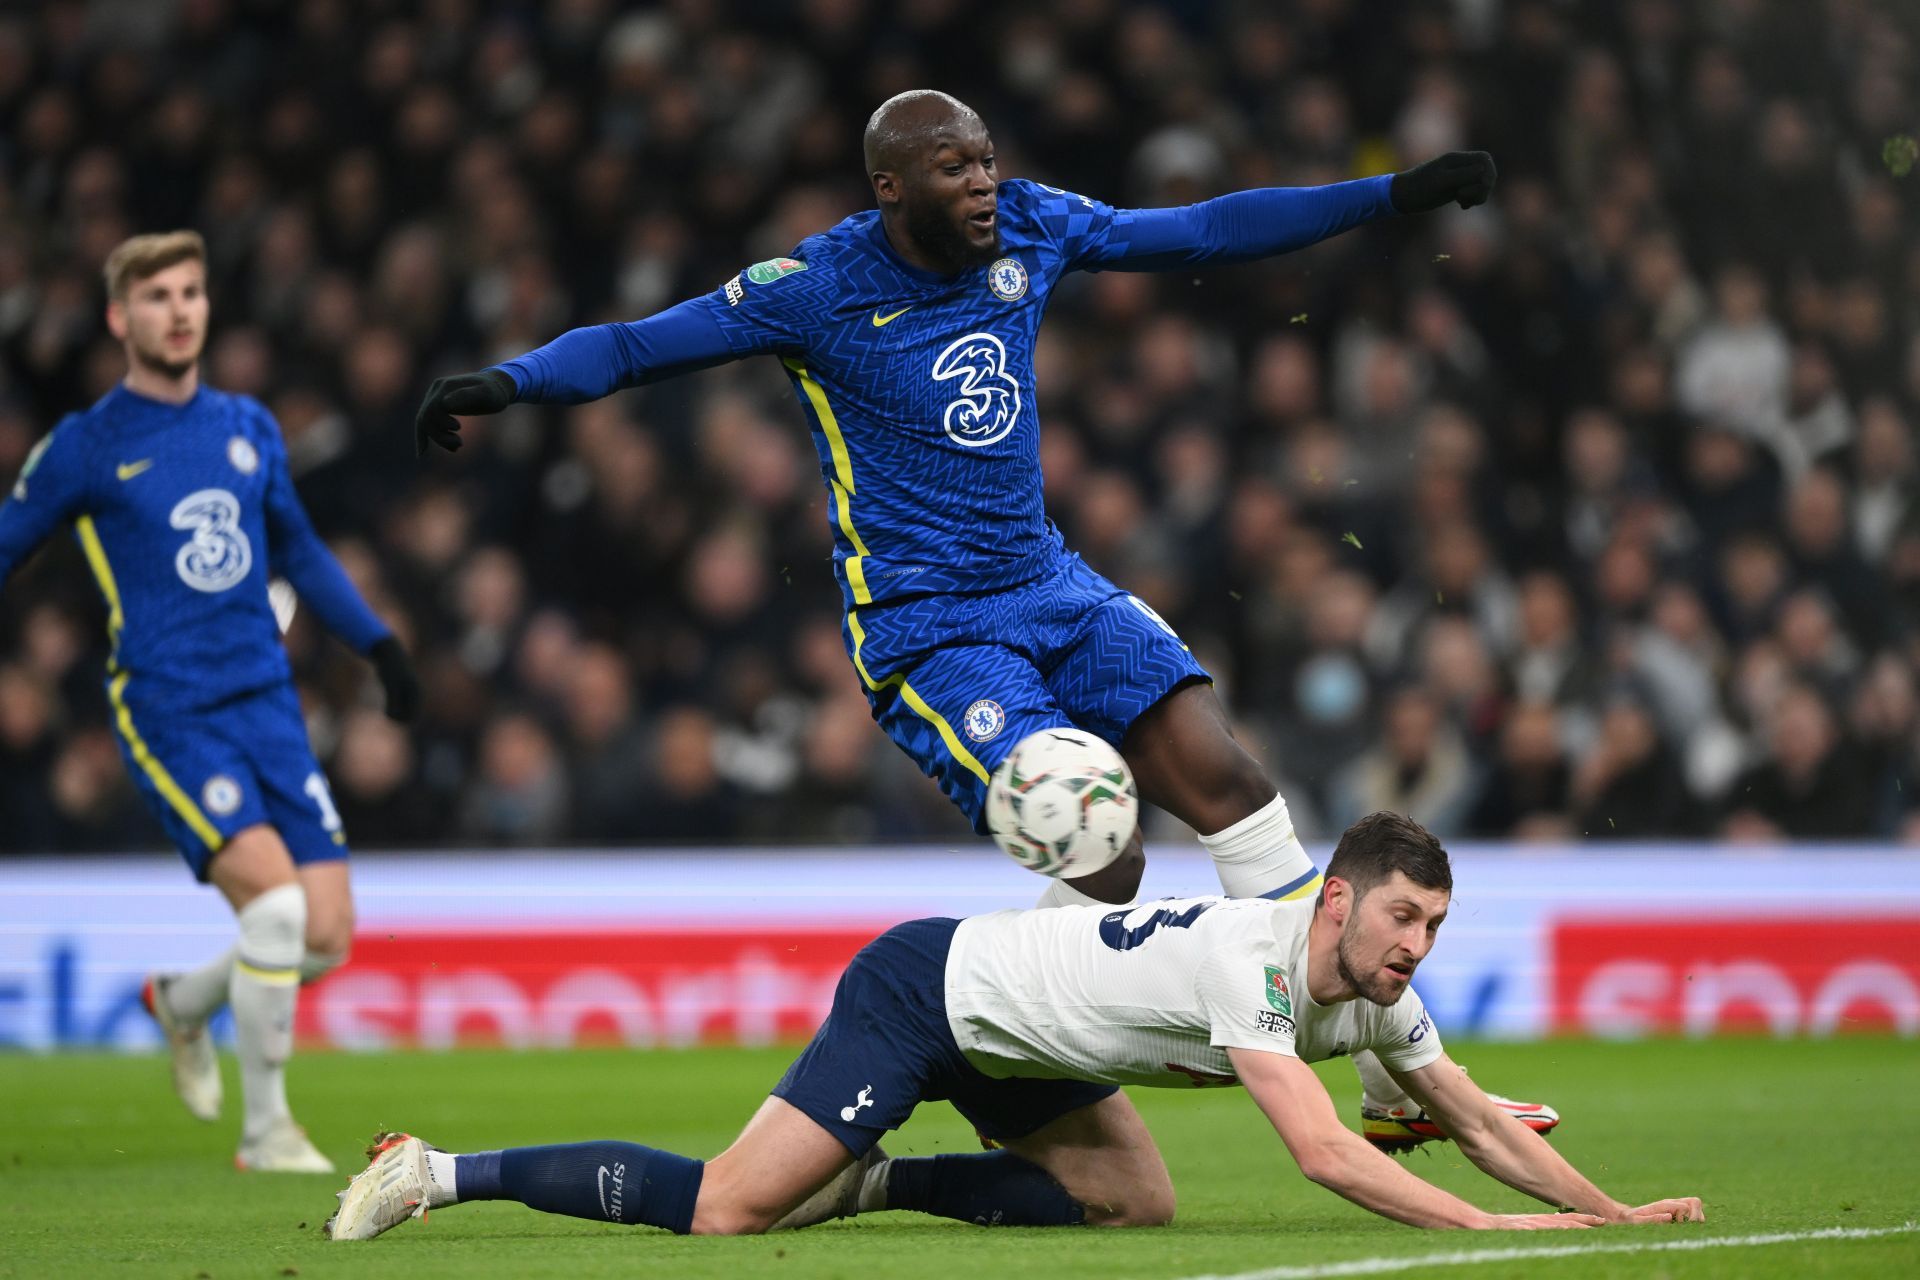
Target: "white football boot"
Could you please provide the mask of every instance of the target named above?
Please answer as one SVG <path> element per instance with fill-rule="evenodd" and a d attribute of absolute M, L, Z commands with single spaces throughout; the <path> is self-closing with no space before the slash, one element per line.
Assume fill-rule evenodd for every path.
<path fill-rule="evenodd" d="M 177 1018 L 167 1003 L 166 992 L 175 975 L 150 974 L 143 984 L 141 998 L 143 1005 L 163 1031 L 169 1048 L 173 1083 L 176 1094 L 194 1117 L 205 1122 L 218 1120 L 222 1103 L 222 1084 L 215 1047 L 204 1025 L 190 1025 Z"/>
<path fill-rule="evenodd" d="M 339 1207 L 323 1226 L 323 1234 L 335 1241 L 372 1239 L 410 1219 L 427 1217 L 429 1185 L 426 1156 L 429 1150 L 439 1150 L 408 1134 L 381 1132 L 367 1150 L 371 1162 L 338 1194 Z"/>
<path fill-rule="evenodd" d="M 249 1172 L 296 1173 L 333 1173 L 335 1165 L 311 1143 L 304 1130 L 290 1118 L 285 1118 L 262 1136 L 252 1139 L 243 1138 L 234 1158 L 236 1169 Z"/>
<path fill-rule="evenodd" d="M 874 1166 L 888 1158 L 877 1143 L 862 1157 L 851 1164 L 810 1197 L 770 1227 L 769 1231 L 795 1230 L 837 1219 L 855 1217 L 860 1210 L 860 1198 L 866 1175 Z"/>

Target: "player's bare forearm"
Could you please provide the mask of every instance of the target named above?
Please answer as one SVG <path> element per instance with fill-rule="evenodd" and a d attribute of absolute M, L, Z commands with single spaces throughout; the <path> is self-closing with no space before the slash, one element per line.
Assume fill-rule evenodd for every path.
<path fill-rule="evenodd" d="M 1571 1165 L 1547 1140 L 1489 1104 L 1489 1108 L 1497 1120 L 1467 1138 L 1455 1138 L 1463 1154 L 1482 1171 L 1513 1188 L 1549 1204 L 1594 1214 L 1612 1221 L 1620 1220 L 1630 1208 L 1609 1196 Z"/>
<path fill-rule="evenodd" d="M 1593 1214 L 1610 1222 L 1681 1220 L 1698 1215 L 1651 1212 L 1663 1204 L 1698 1211 L 1698 1202 L 1673 1201 L 1635 1208 L 1612 1198 L 1578 1170 L 1546 1140 L 1502 1111 L 1457 1065 L 1444 1055 L 1427 1066 L 1393 1075 L 1427 1111 L 1475 1166 L 1503 1183 L 1551 1205 Z"/>
<path fill-rule="evenodd" d="M 1533 1226 L 1542 1223 L 1496 1217 L 1419 1178 L 1341 1124 L 1319 1079 L 1300 1059 L 1278 1053 L 1228 1049 L 1236 1073 L 1276 1129 L 1306 1177 L 1371 1211 L 1412 1226 L 1427 1228 L 1476 1228 Z"/>
<path fill-rule="evenodd" d="M 1577 1171 L 1547 1141 L 1503 1113 L 1459 1067 L 1445 1055 L 1418 1069 L 1392 1073 L 1478 1168 L 1507 1185 L 1550 1204 L 1611 1218 L 1622 1207 Z"/>
<path fill-rule="evenodd" d="M 1292 1151 L 1304 1174 L 1312 1181 L 1373 1212 L 1409 1225 L 1432 1229 L 1472 1229 L 1490 1226 L 1490 1214 L 1419 1178 L 1343 1126 L 1336 1126 L 1339 1132 L 1310 1148 Z"/>

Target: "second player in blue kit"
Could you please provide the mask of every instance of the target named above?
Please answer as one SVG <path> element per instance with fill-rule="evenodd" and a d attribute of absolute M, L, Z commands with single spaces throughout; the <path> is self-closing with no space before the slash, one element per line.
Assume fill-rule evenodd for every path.
<path fill-rule="evenodd" d="M 205 1023 L 221 1005 L 232 1004 L 246 1113 L 236 1163 L 256 1171 L 319 1172 L 332 1167 L 292 1119 L 284 1083 L 297 989 L 345 961 L 353 921 L 345 833 L 310 745 L 268 582 L 281 575 L 327 627 L 377 667 L 394 717 L 410 717 L 418 690 L 401 644 L 367 606 L 312 527 L 294 489 L 278 425 L 258 401 L 201 385 L 197 367 L 208 326 L 204 244 L 196 232 L 136 236 L 117 248 L 106 262 L 109 328 L 126 349 L 126 379 L 85 412 L 69 415 L 32 451 L 0 512 L 0 582 L 55 529 L 71 524 L 105 604 L 111 646 L 106 687 L 112 721 L 130 775 L 198 880 L 214 883 L 237 913 L 239 945 L 195 971 L 150 977 L 143 996 L 171 1045 L 176 1090 L 194 1115 L 212 1121 L 221 1109 L 220 1075 Z"/>
<path fill-rule="evenodd" d="M 752 355 L 778 357 L 811 429 L 828 495 L 847 648 L 878 722 L 980 829 L 992 770 L 1025 735 L 1072 724 L 1107 738 L 1126 758 L 1143 797 L 1199 832 L 1229 896 L 1292 899 L 1316 893 L 1321 880 L 1272 781 L 1235 738 L 1207 674 L 1153 610 L 1082 563 L 1045 515 L 1034 363 L 1035 336 L 1060 278 L 1075 270 L 1157 271 L 1254 260 L 1302 248 L 1377 218 L 1486 201 L 1496 176 L 1486 153 L 1452 152 L 1403 172 L 1316 187 L 1253 189 L 1178 208 L 1128 209 L 1024 179 L 1002 180 L 986 124 L 971 109 L 940 92 L 914 90 L 883 103 L 867 125 L 863 152 L 877 206 L 743 271 L 712 292 L 638 321 L 581 328 L 500 366 L 435 381 L 416 419 L 417 446 L 459 447 L 457 415 L 496 413 L 514 402 L 574 403 Z M 1086 877 L 1049 882 L 1041 906 L 1129 901 L 1137 891 L 1145 859 L 1138 836 L 1119 859 Z M 1360 1056 L 1370 1135 L 1384 1146 L 1412 1146 L 1419 1109 L 1367 1055 Z"/>

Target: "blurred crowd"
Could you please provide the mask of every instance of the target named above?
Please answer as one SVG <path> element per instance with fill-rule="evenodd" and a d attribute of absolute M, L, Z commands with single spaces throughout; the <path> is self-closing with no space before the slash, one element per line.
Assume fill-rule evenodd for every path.
<path fill-rule="evenodd" d="M 485 3 L 480 0 L 48 0 L 0 22 L 0 481 L 62 414 L 92 402 L 124 371 L 102 322 L 101 259 L 126 234 L 191 225 L 207 235 L 215 316 L 205 375 L 272 407 L 314 522 L 418 658 L 429 700 L 411 731 L 385 721 L 368 668 L 300 615 L 288 637 L 315 742 L 356 846 L 968 838 L 962 821 L 872 723 L 842 645 L 819 468 L 780 371 L 758 360 L 564 410 L 521 407 L 469 427 L 467 450 L 415 463 L 410 418 L 430 377 L 522 353 L 572 326 L 648 315 L 870 204 L 858 144 L 870 109 L 903 88 L 944 87 L 983 112 L 1004 171 L 1134 206 L 1182 203 L 1250 185 L 1308 185 L 1396 169 L 1454 147 L 1491 150 L 1502 178 L 1489 208 L 1378 224 L 1284 259 L 1199 273 L 1080 275 L 1056 295 L 1037 359 L 1049 510 L 1087 560 L 1155 605 L 1203 659 L 1310 835 L 1391 807 L 1452 838 L 1920 838 L 1920 488 L 1913 435 L 1920 422 L 1920 10 L 1898 0 L 1318 0 L 1238 2 L 870 0 Z M 148 847 L 158 838 L 123 773 L 99 689 L 104 617 L 79 554 L 62 538 L 0 592 L 0 850 Z"/>

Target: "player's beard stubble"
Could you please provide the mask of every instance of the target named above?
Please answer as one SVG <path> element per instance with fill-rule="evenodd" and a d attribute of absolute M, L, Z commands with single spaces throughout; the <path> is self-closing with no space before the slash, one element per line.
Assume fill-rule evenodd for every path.
<path fill-rule="evenodd" d="M 132 359 L 145 370 L 175 381 L 185 376 L 197 364 L 201 350 L 197 345 L 190 356 L 183 358 L 170 358 L 159 352 L 148 349 L 139 344 L 133 344 L 130 351 Z"/>
<path fill-rule="evenodd" d="M 976 246 L 967 236 L 965 220 L 955 218 L 950 208 L 941 205 L 909 203 L 905 211 L 907 229 L 914 242 L 930 257 L 945 264 L 954 272 L 989 263 L 1001 256 L 1001 244 L 997 224 L 990 243 Z"/>
<path fill-rule="evenodd" d="M 1379 976 L 1379 962 L 1369 962 L 1362 954 L 1351 925 L 1342 931 L 1336 947 L 1336 961 L 1340 977 L 1365 999 L 1377 1005 L 1390 1006 L 1396 1003 L 1409 987 L 1404 985 L 1396 986 Z"/>

